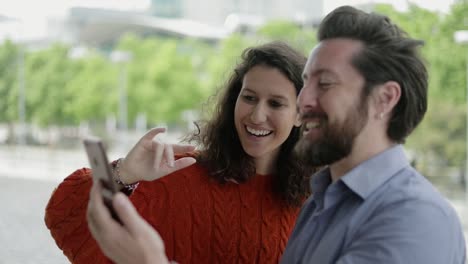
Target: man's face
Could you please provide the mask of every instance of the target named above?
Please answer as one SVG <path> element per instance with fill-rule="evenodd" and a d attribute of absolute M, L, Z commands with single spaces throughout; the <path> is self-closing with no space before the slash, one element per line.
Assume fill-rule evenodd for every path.
<path fill-rule="evenodd" d="M 361 95 L 365 82 L 363 77 L 351 64 L 352 57 L 363 47 L 360 41 L 346 39 L 332 39 L 320 42 L 309 57 L 303 74 L 304 86 L 298 97 L 298 105 L 303 124 L 302 129 L 303 133 L 301 139 L 296 146 L 296 151 L 306 164 L 312 166 L 319 166 L 331 164 L 342 159 L 350 154 L 356 138 L 367 124 L 368 116 L 368 100 Z"/>

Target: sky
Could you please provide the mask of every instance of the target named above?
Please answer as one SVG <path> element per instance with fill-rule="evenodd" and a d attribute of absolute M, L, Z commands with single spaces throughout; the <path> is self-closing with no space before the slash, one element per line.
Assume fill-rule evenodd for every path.
<path fill-rule="evenodd" d="M 11 23 L 15 23 L 19 26 L 10 33 L 14 39 L 29 38 L 33 38 L 41 36 L 45 34 L 47 22 L 47 18 L 62 17 L 66 14 L 67 9 L 72 6 L 103 7 L 110 7 L 114 9 L 125 9 L 142 10 L 149 6 L 150 0 L 40 0 L 36 1 L 26 0 L 0 0 L 0 15 L 17 18 L 18 20 Z M 448 12 L 450 5 L 456 0 L 366 0 L 369 2 L 384 2 L 393 4 L 397 10 L 404 10 L 408 2 L 412 2 L 431 10 L 442 12 Z M 327 0 L 327 6 L 333 1 L 333 5 L 337 6 L 349 3 L 351 1 L 343 0 Z M 2 31 L 2 27 L 0 23 L 0 31 Z M 13 28 L 3 25 L 7 28 Z"/>
<path fill-rule="evenodd" d="M 47 19 L 54 18 L 59 18 L 65 16 L 68 9 L 73 6 L 100 7 L 127 10 L 142 10 L 149 6 L 150 0 L 39 0 L 35 1 L 27 0 L 0 0 L 0 15 L 18 19 L 18 20 L 12 23 L 19 24 L 17 32 L 10 32 L 16 38 L 33 38 L 45 35 L 47 23 Z"/>
<path fill-rule="evenodd" d="M 408 5 L 409 2 L 413 3 L 417 5 L 428 9 L 432 11 L 436 11 L 446 13 L 449 11 L 450 5 L 456 0 L 326 0 L 326 4 L 329 5 L 334 6 L 333 8 L 337 6 L 344 5 L 355 2 L 358 3 L 368 2 L 379 3 L 389 3 L 393 5 L 396 9 L 400 11 L 404 11 Z M 326 11 L 331 11 L 330 9 Z"/>

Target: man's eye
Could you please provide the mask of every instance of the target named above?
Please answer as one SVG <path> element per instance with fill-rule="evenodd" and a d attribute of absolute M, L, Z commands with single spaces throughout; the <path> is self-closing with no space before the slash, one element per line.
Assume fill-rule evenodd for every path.
<path fill-rule="evenodd" d="M 319 82 L 319 86 L 322 88 L 327 88 L 333 84 L 332 82 Z"/>

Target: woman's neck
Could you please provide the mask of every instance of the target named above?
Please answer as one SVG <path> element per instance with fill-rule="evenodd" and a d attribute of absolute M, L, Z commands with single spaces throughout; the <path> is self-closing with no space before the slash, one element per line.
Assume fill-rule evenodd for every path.
<path fill-rule="evenodd" d="M 278 159 L 279 153 L 279 151 L 275 152 L 277 153 L 267 154 L 262 157 L 256 158 L 255 159 L 256 174 L 263 175 L 269 175 L 273 173 L 276 168 L 276 164 Z"/>

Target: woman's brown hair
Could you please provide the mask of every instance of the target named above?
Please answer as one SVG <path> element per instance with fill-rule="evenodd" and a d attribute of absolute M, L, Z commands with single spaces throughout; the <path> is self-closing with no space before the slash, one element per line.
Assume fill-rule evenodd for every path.
<path fill-rule="evenodd" d="M 199 130 L 189 137 L 189 142 L 196 142 L 201 148 L 196 158 L 198 162 L 207 168 L 211 177 L 224 184 L 227 180 L 234 180 L 240 183 L 245 182 L 255 175 L 255 165 L 253 159 L 243 149 L 234 124 L 234 112 L 236 101 L 241 90 L 244 75 L 255 66 L 260 65 L 277 69 L 293 83 L 298 94 L 303 85 L 302 72 L 307 59 L 304 55 L 282 42 L 274 42 L 249 48 L 243 51 L 241 58 L 241 62 L 237 65 L 232 74 L 218 96 L 211 119 L 197 123 Z M 299 138 L 299 127 L 294 127 L 286 141 L 282 144 L 273 180 L 273 191 L 289 205 L 300 205 L 309 191 L 307 176 L 310 172 L 300 162 L 293 150 L 295 145 Z"/>

